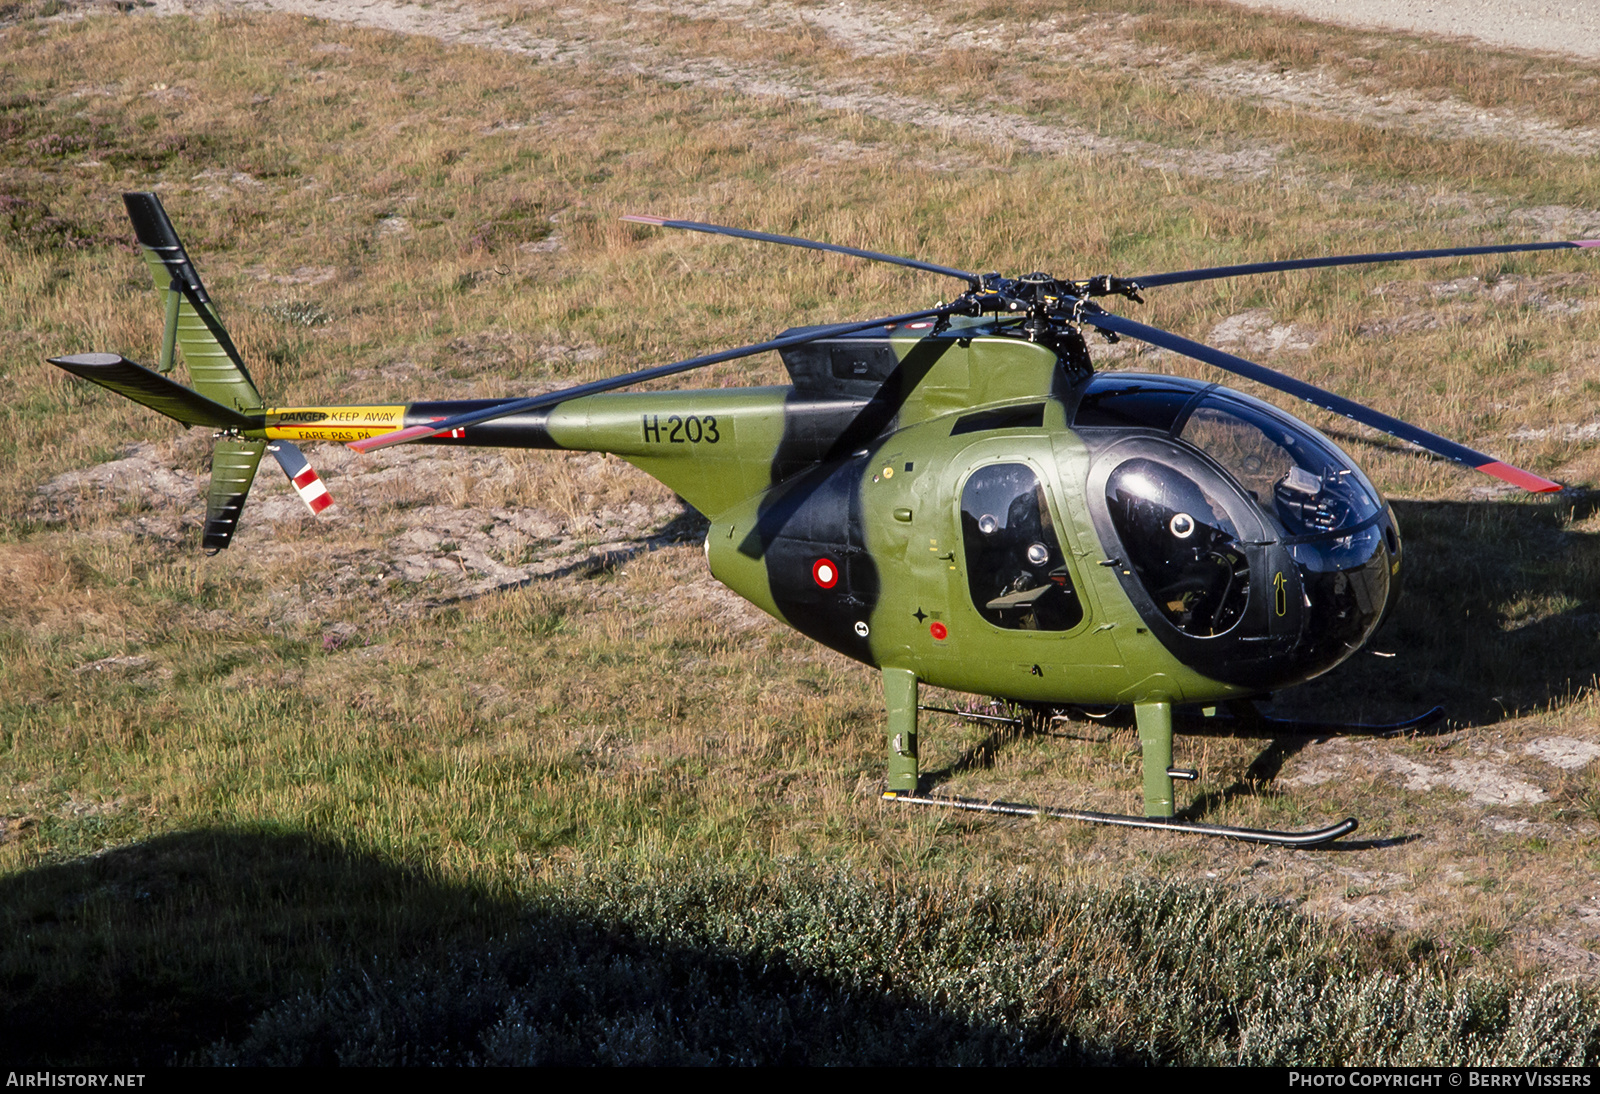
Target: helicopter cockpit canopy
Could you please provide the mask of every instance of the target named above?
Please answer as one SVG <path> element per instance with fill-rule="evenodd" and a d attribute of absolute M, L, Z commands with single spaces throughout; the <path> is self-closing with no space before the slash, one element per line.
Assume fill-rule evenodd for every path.
<path fill-rule="evenodd" d="M 1377 491 L 1347 456 L 1308 425 L 1262 401 L 1232 390 L 1173 377 L 1102 373 L 1089 383 L 1080 401 L 1074 424 L 1078 427 L 1140 427 L 1163 431 L 1200 450 L 1225 469 L 1275 522 L 1284 536 L 1295 537 L 1341 530 L 1367 521 L 1384 509 Z"/>
<path fill-rule="evenodd" d="M 1344 530 L 1368 520 L 1383 509 L 1376 492 L 1351 462 L 1309 427 L 1265 404 L 1236 393 L 1212 393 L 1204 394 L 1188 411 L 1176 435 L 1218 462 L 1275 521 L 1287 537 L 1303 537 Z"/>
<path fill-rule="evenodd" d="M 1110 476 L 1104 489 L 1112 521 L 1127 549 L 1127 559 L 1169 622 L 1186 634 L 1207 637 L 1228 633 L 1242 618 L 1250 596 L 1249 566 L 1237 525 L 1217 499 L 1169 463 L 1151 458 L 1133 458 L 1120 463 Z"/>
<path fill-rule="evenodd" d="M 1331 669 L 1375 630 L 1390 600 L 1400 547 L 1392 519 L 1380 495 L 1349 458 L 1315 429 L 1261 401 L 1219 386 L 1173 377 L 1102 373 L 1086 384 L 1073 423 L 1093 448 L 1106 438 L 1090 488 L 1097 525 L 1114 537 L 1105 546 L 1126 561 L 1119 571 L 1145 616 L 1168 626 L 1154 628 L 1203 671 L 1227 675 L 1254 647 L 1296 652 L 1297 674 L 1304 678 Z"/>

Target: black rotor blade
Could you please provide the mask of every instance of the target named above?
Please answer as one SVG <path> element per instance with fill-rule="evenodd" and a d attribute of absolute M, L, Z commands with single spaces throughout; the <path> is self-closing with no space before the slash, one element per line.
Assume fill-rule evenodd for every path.
<path fill-rule="evenodd" d="M 1156 345 L 1266 385 L 1405 440 L 1417 446 L 1535 493 L 1562 490 L 1562 485 L 1510 465 L 1425 430 L 1269 368 L 1172 333 L 1106 312 L 1085 310 L 1080 321 L 1102 330 L 1128 336 Z"/>
<path fill-rule="evenodd" d="M 531 397 L 506 401 L 474 411 L 348 443 L 347 447 L 362 452 L 421 439 L 503 417 L 684 372 L 729 360 L 859 331 L 933 318 L 942 318 L 954 313 L 949 307 L 932 309 L 860 322 L 828 325 L 758 343 L 679 361 Z"/>
<path fill-rule="evenodd" d="M 1284 271 L 1363 264 L 1375 264 L 1436 258 L 1600 247 L 1600 240 L 1581 240 L 1520 244 L 1498 245 L 1345 255 L 1253 263 L 1178 271 L 1128 279 L 1141 289 L 1173 284 Z"/>
<path fill-rule="evenodd" d="M 673 220 L 644 215 L 625 215 L 620 218 L 629 222 L 736 237 L 849 255 L 958 278 L 966 281 L 975 291 L 981 282 L 977 274 L 910 258 L 794 237 L 682 220 Z"/>

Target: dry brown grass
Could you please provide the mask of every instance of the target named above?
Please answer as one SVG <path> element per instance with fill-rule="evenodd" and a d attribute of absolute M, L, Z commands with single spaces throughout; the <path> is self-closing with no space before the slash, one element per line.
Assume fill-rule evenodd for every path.
<path fill-rule="evenodd" d="M 673 26 L 707 37 L 722 20 L 740 27 L 730 38 L 756 39 L 761 30 L 781 30 L 789 41 L 772 55 L 783 60 L 850 51 L 853 45 L 870 48 L 885 66 L 922 65 L 944 69 L 956 77 L 982 80 L 1009 75 L 1006 57 L 1036 59 L 1069 50 L 1077 64 L 1107 68 L 1156 69 L 1194 58 L 1215 62 L 1249 62 L 1282 72 L 1330 70 L 1360 88 L 1388 96 L 1401 89 L 1457 99 L 1482 108 L 1517 108 L 1573 126 L 1596 121 L 1594 65 L 1485 49 L 1477 42 L 1347 29 L 1306 19 L 1258 12 L 1214 0 L 1141 0 L 1109 6 L 1084 0 L 1047 0 L 1027 5 L 920 4 L 913 16 L 892 5 L 864 2 L 844 6 L 844 18 L 836 17 L 832 5 L 769 3 L 740 8 L 680 0 Z M 496 7 L 524 21 L 537 15 L 537 6 L 504 2 Z M 943 56 L 936 47 L 947 37 L 959 45 Z M 649 24 L 643 12 L 629 12 L 630 21 Z M 569 4 L 566 14 L 584 8 Z"/>
<path fill-rule="evenodd" d="M 923 305 L 951 287 L 880 266 L 633 228 L 615 215 L 643 210 L 799 233 L 985 269 L 1131 273 L 1244 259 L 1518 237 L 1541 229 L 1514 212 L 1533 201 L 1584 224 L 1595 164 L 1484 142 L 1437 141 L 1243 106 L 1118 70 L 1021 71 L 962 52 L 886 60 L 880 71 L 812 33 L 631 13 L 665 57 L 794 67 L 822 83 L 858 75 L 889 92 L 1109 131 L 1166 148 L 1286 146 L 1282 170 L 1263 177 L 1150 170 L 1125 156 L 1041 154 L 975 134 L 613 69 L 601 31 L 590 63 L 555 64 L 307 20 L 235 15 L 13 23 L 0 30 L 0 298 L 0 870 L 43 886 L 43 865 L 158 836 L 232 826 L 306 833 L 423 869 L 458 892 L 513 894 L 583 863 L 800 859 L 848 863 L 885 877 L 1205 878 L 1483 960 L 1584 969 L 1595 942 L 1596 768 L 1558 769 L 1523 749 L 1553 736 L 1600 742 L 1595 695 L 1600 518 L 1582 496 L 1556 507 L 1480 493 L 1486 481 L 1365 436 L 1343 440 L 1399 506 L 1410 546 L 1407 612 L 1378 643 L 1401 659 L 1364 658 L 1284 701 L 1285 710 L 1388 717 L 1444 700 L 1457 723 L 1448 738 L 1290 749 L 1225 738 L 1184 739 L 1210 819 L 1292 826 L 1350 812 L 1365 824 L 1355 854 L 1315 855 L 1070 827 L 904 815 L 873 800 L 882 760 L 881 701 L 871 675 L 767 621 L 706 577 L 694 533 L 664 489 L 603 456 L 432 452 L 391 462 L 313 451 L 341 505 L 315 524 L 264 474 L 235 550 L 204 560 L 193 548 L 208 442 L 65 378 L 41 358 L 91 347 L 152 359 L 161 319 L 115 194 L 157 188 L 270 400 L 303 403 L 469 396 L 541 389 L 762 337 L 786 326 Z M 1162 291 L 1139 316 L 1197 337 L 1251 308 L 1310 334 L 1312 349 L 1275 351 L 1269 363 L 1578 485 L 1600 478 L 1600 378 L 1593 255 L 1217 283 Z M 1137 744 L 1126 730 L 1074 725 L 1078 738 L 1007 738 L 936 722 L 927 763 L 948 789 L 1123 811 L 1135 807 Z M 1148 5 L 1129 27 L 1222 54 L 1227 15 L 1205 9 L 1181 27 Z M 41 485 L 120 456 L 139 443 L 140 479 L 40 498 Z M 1489 769 L 1539 787 L 1546 801 L 1495 806 L 1447 779 Z M 1523 62 L 1441 51 L 1433 84 L 1455 93 Z M 1273 59 L 1302 28 L 1253 17 L 1252 57 Z M 707 385 L 778 381 L 774 360 L 712 369 Z M 1182 371 L 1187 364 L 1122 346 L 1108 365 Z M 404 889 L 382 888 L 359 916 L 402 936 L 380 905 Z M 338 948 L 292 949 L 309 969 Z M 1404 43 L 1374 53 L 1400 72 Z M 516 25 L 541 32 L 541 8 Z"/>

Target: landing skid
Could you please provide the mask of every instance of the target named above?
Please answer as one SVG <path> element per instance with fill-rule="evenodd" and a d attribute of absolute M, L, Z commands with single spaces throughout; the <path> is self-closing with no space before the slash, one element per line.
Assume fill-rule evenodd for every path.
<path fill-rule="evenodd" d="M 1257 713 L 1248 704 L 1238 704 L 1229 714 L 1193 719 L 1183 719 L 1180 731 L 1190 735 L 1210 733 L 1269 736 L 1273 737 L 1392 736 L 1429 729 L 1441 723 L 1445 716 L 1444 707 L 1437 706 L 1422 714 L 1404 721 L 1381 724 L 1313 722 L 1271 718 Z M 1237 713 L 1238 706 L 1243 706 L 1244 714 Z"/>
<path fill-rule="evenodd" d="M 1259 714 L 1249 704 L 1230 704 L 1229 713 L 1198 717 L 1184 717 L 1178 724 L 1182 732 L 1192 734 L 1208 733 L 1294 737 L 1367 736 L 1385 737 L 1426 730 L 1438 725 L 1445 717 L 1444 707 L 1438 706 L 1408 720 L 1378 724 L 1304 721 L 1274 718 Z M 964 720 L 1022 728 L 1025 724 L 1022 718 L 923 705 L 918 710 L 952 715 Z M 1056 715 L 1054 721 L 1068 720 L 1066 715 Z M 1236 712 L 1239 706 L 1244 706 L 1245 713 Z"/>
<path fill-rule="evenodd" d="M 1358 822 L 1353 817 L 1325 828 L 1302 832 L 1287 832 L 1203 824 L 1167 818 L 1111 814 L 997 801 L 989 802 L 953 797 L 919 795 L 885 790 L 884 799 L 910 804 L 938 807 L 980 813 L 1019 816 L 1038 816 L 1123 827 L 1163 830 L 1289 847 L 1318 847 L 1357 830 Z"/>

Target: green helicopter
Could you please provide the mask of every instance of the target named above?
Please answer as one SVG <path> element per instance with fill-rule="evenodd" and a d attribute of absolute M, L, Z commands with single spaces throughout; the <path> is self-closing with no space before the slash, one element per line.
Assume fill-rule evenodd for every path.
<path fill-rule="evenodd" d="M 881 671 L 887 707 L 888 799 L 905 803 L 1172 830 L 1293 846 L 1316 846 L 1355 830 L 1355 818 L 1303 833 L 1207 825 L 1174 818 L 1174 782 L 1196 776 L 1171 764 L 1175 706 L 1248 709 L 1248 701 L 1326 673 L 1362 647 L 1396 604 L 1404 550 L 1393 511 L 1352 459 L 1319 431 L 1265 402 L 1219 385 L 1171 376 L 1094 372 L 1085 334 L 1138 339 L 1280 390 L 1531 491 L 1561 490 L 1561 485 L 1260 365 L 1108 311 L 1096 301 L 1177 283 L 1319 267 L 1591 247 L 1600 241 L 1565 241 L 1334 256 L 1187 270 L 1133 278 L 982 275 L 903 257 L 768 233 L 635 215 L 624 220 L 858 256 L 961 280 L 966 290 L 950 302 L 906 314 L 793 330 L 765 341 L 528 398 L 415 402 L 378 406 L 266 407 L 156 194 L 128 193 L 123 199 L 167 310 L 157 370 L 103 352 L 53 358 L 51 363 L 178 420 L 217 431 L 203 544 L 211 552 L 229 546 L 261 458 L 270 451 L 315 514 L 332 501 L 295 441 L 339 441 L 360 452 L 402 443 L 578 450 L 616 454 L 664 483 L 711 520 L 704 548 L 714 577 L 800 633 Z M 1036 708 L 1132 708 L 1143 753 L 1143 816 L 1108 814 L 920 793 L 918 727 L 921 685 L 998 697 Z M 790 386 L 622 393 L 616 389 L 771 350 L 780 351 Z M 1272 732 L 1395 732 L 1436 722 L 1439 710 L 1393 726 L 1320 726 L 1253 718 Z M 168 378 L 181 348 L 191 387 Z"/>

